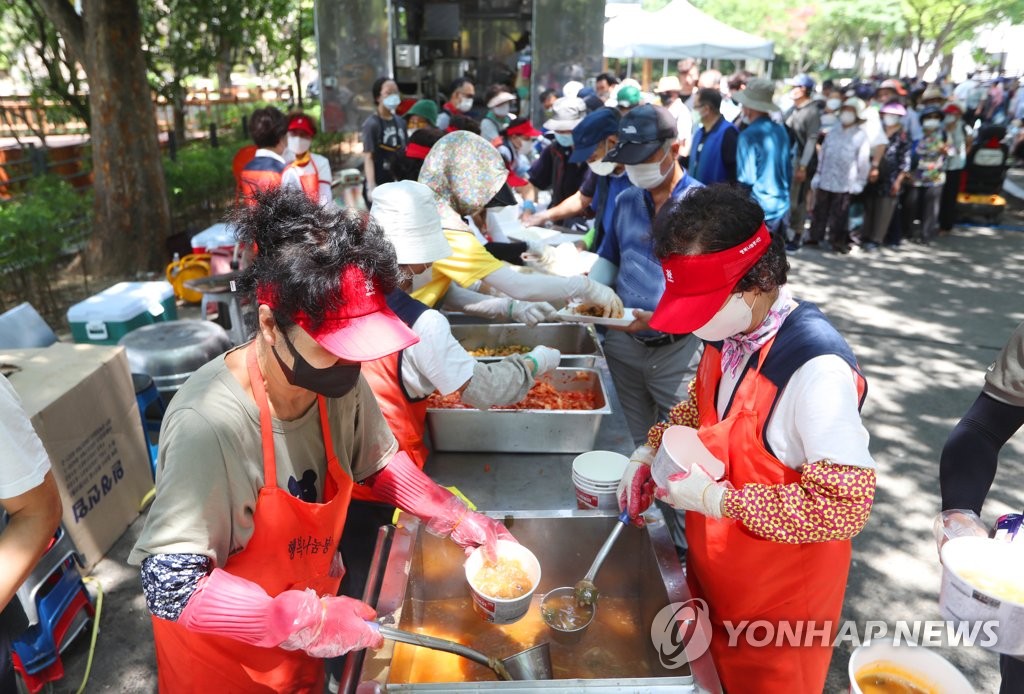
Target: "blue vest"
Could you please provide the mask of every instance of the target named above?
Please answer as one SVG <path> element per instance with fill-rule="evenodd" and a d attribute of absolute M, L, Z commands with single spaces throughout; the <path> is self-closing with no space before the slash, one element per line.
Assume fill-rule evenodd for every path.
<path fill-rule="evenodd" d="M 700 127 L 696 130 L 691 148 L 691 163 L 690 170 L 698 181 L 706 185 L 728 181 L 728 175 L 722 155 L 722 144 L 724 135 L 728 129 L 736 127 L 721 117 L 709 133 L 705 133 L 704 127 Z"/>

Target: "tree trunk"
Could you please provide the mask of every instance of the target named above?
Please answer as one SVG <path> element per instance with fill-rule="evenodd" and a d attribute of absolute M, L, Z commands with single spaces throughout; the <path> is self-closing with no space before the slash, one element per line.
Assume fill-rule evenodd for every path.
<path fill-rule="evenodd" d="M 231 58 L 232 51 L 230 45 L 225 45 L 221 47 L 216 64 L 216 73 L 219 91 L 223 94 L 228 93 L 232 87 L 231 80 L 232 63 Z"/>
<path fill-rule="evenodd" d="M 95 198 L 95 219 L 89 253 L 92 267 L 109 274 L 124 274 L 136 271 L 162 269 L 167 261 L 165 243 L 170 230 L 170 218 L 156 126 L 154 106 L 147 78 L 146 66 L 141 46 L 141 22 L 137 0 L 91 0 L 83 3 L 84 53 L 89 83 Z"/>
<path fill-rule="evenodd" d="M 187 140 L 186 127 L 186 100 L 187 96 L 184 86 L 180 80 L 176 80 L 170 86 L 172 97 L 173 127 L 177 143 L 180 147 L 185 144 Z"/>

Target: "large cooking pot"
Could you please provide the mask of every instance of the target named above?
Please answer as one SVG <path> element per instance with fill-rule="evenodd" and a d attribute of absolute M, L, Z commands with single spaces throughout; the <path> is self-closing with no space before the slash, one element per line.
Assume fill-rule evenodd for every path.
<path fill-rule="evenodd" d="M 209 361 L 231 348 L 232 343 L 226 331 L 219 325 L 211 321 L 195 320 L 176 320 L 145 326 L 133 331 L 121 338 L 118 344 L 125 347 L 130 368 L 133 373 L 145 373 L 151 377 L 166 403 L 194 371 Z"/>

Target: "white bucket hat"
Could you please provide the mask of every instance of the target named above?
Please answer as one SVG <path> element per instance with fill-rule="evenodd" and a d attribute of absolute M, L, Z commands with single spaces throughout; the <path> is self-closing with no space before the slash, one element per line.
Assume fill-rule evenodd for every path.
<path fill-rule="evenodd" d="M 442 231 L 442 224 L 433 192 L 429 187 L 414 181 L 401 181 L 383 184 L 374 189 L 371 216 L 382 228 L 387 238 L 395 246 L 398 265 L 413 265 L 431 263 L 453 255 L 453 251 Z"/>

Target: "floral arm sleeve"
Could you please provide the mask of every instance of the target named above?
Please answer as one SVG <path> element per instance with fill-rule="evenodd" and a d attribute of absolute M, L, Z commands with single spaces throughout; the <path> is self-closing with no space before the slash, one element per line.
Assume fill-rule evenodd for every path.
<path fill-rule="evenodd" d="M 667 421 L 656 423 L 649 431 L 646 445 L 656 450 L 660 447 L 662 436 L 666 429 L 674 425 L 682 425 L 691 427 L 695 429 L 699 427 L 699 420 L 695 394 L 696 379 L 690 381 L 688 388 L 688 398 L 674 406 L 670 411 Z"/>
<path fill-rule="evenodd" d="M 751 532 L 760 537 L 777 542 L 795 544 L 849 539 L 858 534 L 865 524 L 869 515 L 875 491 L 876 478 L 874 469 L 835 464 L 826 459 L 803 466 L 801 482 L 783 485 L 747 484 L 740 489 L 731 489 L 725 492 L 722 503 L 723 515 L 740 521 Z"/>

